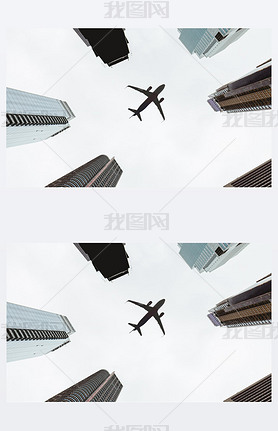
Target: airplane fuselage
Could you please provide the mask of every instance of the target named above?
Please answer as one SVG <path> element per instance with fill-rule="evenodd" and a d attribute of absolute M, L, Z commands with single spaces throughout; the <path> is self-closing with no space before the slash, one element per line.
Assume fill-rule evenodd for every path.
<path fill-rule="evenodd" d="M 145 108 L 151 104 L 163 90 L 165 86 L 165 84 L 163 84 L 158 87 L 157 88 L 139 107 L 137 110 L 138 112 L 142 112 Z"/>
<path fill-rule="evenodd" d="M 156 305 L 152 307 L 152 311 L 151 309 L 138 323 L 137 326 L 140 327 L 142 326 L 156 314 L 159 308 L 161 308 L 165 301 L 165 299 L 161 299 Z"/>

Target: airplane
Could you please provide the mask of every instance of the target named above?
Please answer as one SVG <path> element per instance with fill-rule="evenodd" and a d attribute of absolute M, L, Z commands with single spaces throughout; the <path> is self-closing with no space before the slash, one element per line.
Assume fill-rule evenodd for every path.
<path fill-rule="evenodd" d="M 159 307 L 160 308 L 165 303 L 165 299 L 162 299 L 156 303 L 154 306 L 149 306 L 153 303 L 150 300 L 146 305 L 135 301 L 129 300 L 126 302 L 130 302 L 143 308 L 147 311 L 147 314 L 140 320 L 138 324 L 136 324 L 128 323 L 134 328 L 131 332 L 137 330 L 142 337 L 141 326 L 142 326 L 152 317 L 154 317 L 158 323 L 164 335 L 165 335 L 165 331 L 164 329 L 160 318 L 166 313 L 162 313 L 158 314 Z"/>
<path fill-rule="evenodd" d="M 136 87 L 129 85 L 127 87 L 131 88 L 140 92 L 144 94 L 148 98 L 137 108 L 139 109 L 134 109 L 128 108 L 133 114 L 130 118 L 134 116 L 138 116 L 139 120 L 142 121 L 141 114 L 140 114 L 147 106 L 153 102 L 154 102 L 163 118 L 165 121 L 165 117 L 161 107 L 161 104 L 164 99 L 165 98 L 160 98 L 162 99 L 158 100 L 158 95 L 162 92 L 165 87 L 165 84 L 161 84 L 155 91 L 151 92 L 152 87 L 151 86 L 146 89 L 148 90 L 146 90 Z"/>

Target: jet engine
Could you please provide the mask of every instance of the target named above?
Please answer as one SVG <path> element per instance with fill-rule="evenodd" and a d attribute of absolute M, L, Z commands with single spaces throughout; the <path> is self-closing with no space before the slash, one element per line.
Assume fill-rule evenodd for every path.
<path fill-rule="evenodd" d="M 164 99 L 165 98 L 161 98 L 159 101 L 159 103 L 162 103 Z"/>
<path fill-rule="evenodd" d="M 150 306 L 152 303 L 152 301 L 149 301 L 147 305 Z"/>
<path fill-rule="evenodd" d="M 152 87 L 153 86 L 148 87 L 147 91 L 149 91 L 153 88 Z"/>
<path fill-rule="evenodd" d="M 159 315 L 160 319 L 165 313 L 163 312 Z"/>

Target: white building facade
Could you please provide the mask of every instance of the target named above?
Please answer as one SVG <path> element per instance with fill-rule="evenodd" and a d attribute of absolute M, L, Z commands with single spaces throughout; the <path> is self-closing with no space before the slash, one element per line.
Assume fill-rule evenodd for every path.
<path fill-rule="evenodd" d="M 211 57 L 222 51 L 232 43 L 239 39 L 242 35 L 249 30 L 245 28 L 179 28 L 178 30 L 180 33 L 179 39 L 188 50 L 192 54 L 196 54 L 200 58 L 207 57 Z"/>
<path fill-rule="evenodd" d="M 199 273 L 206 272 L 210 272 L 218 268 L 226 263 L 226 262 L 239 253 L 249 244 L 245 243 L 179 243 L 180 250 L 179 253 L 181 256 L 190 267 L 191 269 L 195 268 Z"/>

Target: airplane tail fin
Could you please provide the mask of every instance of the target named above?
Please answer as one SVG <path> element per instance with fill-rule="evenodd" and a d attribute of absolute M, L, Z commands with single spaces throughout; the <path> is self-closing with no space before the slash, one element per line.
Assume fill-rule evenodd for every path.
<path fill-rule="evenodd" d="M 142 333 L 140 327 L 139 327 L 135 324 L 130 323 L 128 324 L 134 328 L 132 331 L 129 332 L 132 332 L 136 330 L 139 332 L 140 336 L 142 336 Z"/>
<path fill-rule="evenodd" d="M 141 112 L 136 112 L 138 111 L 130 108 L 127 109 L 130 110 L 132 113 L 133 111 L 133 114 L 130 118 L 136 115 L 137 115 L 141 122 L 142 120 L 140 113 Z"/>

